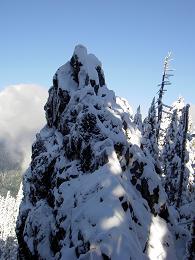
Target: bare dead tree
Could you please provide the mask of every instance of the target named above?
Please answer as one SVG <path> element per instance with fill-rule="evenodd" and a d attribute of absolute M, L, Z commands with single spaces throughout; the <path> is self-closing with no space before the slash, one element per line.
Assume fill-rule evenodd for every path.
<path fill-rule="evenodd" d="M 174 70 L 169 68 L 169 67 L 171 59 L 171 53 L 170 51 L 166 57 L 165 56 L 163 72 L 162 81 L 158 86 L 160 86 L 160 88 L 158 92 L 157 107 L 157 129 L 156 133 L 157 141 L 159 138 L 160 130 L 162 118 L 163 112 L 165 112 L 163 109 L 163 107 L 166 107 L 171 108 L 171 107 L 164 104 L 163 103 L 163 94 L 168 90 L 164 88 L 167 86 L 172 84 L 171 83 L 169 80 L 170 77 L 174 75 L 169 73 Z"/>

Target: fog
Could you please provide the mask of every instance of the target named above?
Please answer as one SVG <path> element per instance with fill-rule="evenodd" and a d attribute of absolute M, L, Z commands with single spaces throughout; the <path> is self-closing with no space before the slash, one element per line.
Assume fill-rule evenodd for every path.
<path fill-rule="evenodd" d="M 31 151 L 31 147 L 32 143 L 35 139 L 35 134 L 44 126 L 45 122 L 45 116 L 43 108 L 47 98 L 47 90 L 40 86 L 31 84 L 22 84 L 16 85 L 9 86 L 0 91 L 0 171 L 8 171 L 17 168 L 22 168 L 24 171 L 28 166 L 30 161 Z"/>

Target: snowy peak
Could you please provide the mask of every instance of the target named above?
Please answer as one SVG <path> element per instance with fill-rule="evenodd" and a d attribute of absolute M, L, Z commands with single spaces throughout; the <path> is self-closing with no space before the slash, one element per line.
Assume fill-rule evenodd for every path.
<path fill-rule="evenodd" d="M 73 55 L 70 61 L 65 64 L 58 69 L 54 77 L 54 80 L 58 80 L 59 82 L 59 86 L 63 89 L 70 90 L 80 87 L 88 86 L 89 85 L 93 87 L 96 93 L 97 94 L 99 87 L 101 87 L 105 85 L 105 80 L 103 71 L 101 67 L 101 63 L 97 58 L 95 55 L 87 53 L 87 49 L 83 46 L 78 44 L 75 48 Z M 75 81 L 71 83 L 71 79 Z M 72 88 L 70 89 L 70 85 L 72 85 Z"/>
<path fill-rule="evenodd" d="M 83 64 L 85 64 L 87 55 L 88 55 L 87 50 L 88 49 L 84 46 L 80 44 L 76 46 L 75 45 L 74 53 L 73 51 L 73 56 L 77 55 L 75 56 L 77 56 L 79 61 Z"/>
<path fill-rule="evenodd" d="M 93 87 L 98 85 L 101 86 L 105 85 L 105 82 L 103 74 L 101 67 L 101 63 L 97 58 L 95 55 L 87 53 L 87 49 L 83 46 L 81 45 L 77 45 L 75 48 L 73 55 L 73 56 L 70 63 L 73 67 L 74 68 L 75 63 L 78 63 L 79 67 L 80 65 L 80 70 L 78 76 L 78 80 L 80 84 L 83 80 L 83 78 L 84 74 L 87 78 L 85 78 L 85 83 L 93 85 L 91 86 Z"/>
<path fill-rule="evenodd" d="M 57 126 L 62 113 L 65 109 L 71 99 L 78 100 L 75 102 L 79 102 L 79 95 L 85 95 L 87 94 L 94 95 L 94 94 L 104 99 L 104 102 L 112 102 L 112 99 L 115 99 L 115 96 L 113 92 L 108 90 L 105 84 L 104 72 L 101 67 L 101 62 L 92 54 L 87 54 L 87 49 L 81 45 L 76 46 L 71 60 L 64 65 L 59 68 L 55 74 L 53 78 L 53 85 L 49 91 L 49 97 L 48 101 L 45 106 L 46 116 L 47 122 L 49 126 Z M 83 88 L 85 88 L 85 92 L 81 92 Z"/>
<path fill-rule="evenodd" d="M 86 48 L 80 45 L 75 48 L 74 53 L 70 61 L 58 69 L 53 79 L 53 85 L 49 91 L 49 97 L 45 107 L 47 124 L 37 135 L 37 139 L 32 148 L 32 159 L 31 166 L 25 174 L 24 181 L 24 198 L 21 204 L 17 227 L 17 233 L 19 244 L 19 255 L 25 259 L 130 259 L 147 259 L 147 254 L 152 254 L 153 249 L 146 252 L 151 243 L 147 241 L 150 234 L 150 224 L 155 223 L 153 219 L 158 215 L 166 220 L 170 217 L 166 204 L 166 196 L 162 188 L 160 178 L 157 176 L 153 162 L 145 154 L 141 147 L 140 132 L 132 121 L 131 109 L 127 101 L 116 97 L 113 91 L 109 90 L 106 86 L 101 64 L 95 56 L 87 53 Z"/>
<path fill-rule="evenodd" d="M 172 105 L 173 109 L 177 109 L 176 110 L 180 111 L 184 108 L 185 104 L 184 98 L 182 97 L 180 97 L 176 100 L 178 101 L 175 101 Z"/>

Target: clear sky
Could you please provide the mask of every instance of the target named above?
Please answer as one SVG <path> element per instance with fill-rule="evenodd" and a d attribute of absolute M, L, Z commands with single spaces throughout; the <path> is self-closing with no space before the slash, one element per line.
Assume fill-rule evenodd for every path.
<path fill-rule="evenodd" d="M 80 1 L 52 0 L 16 0 L 0 0 L 0 90 L 9 84 L 26 83 L 33 83 L 42 85 L 48 88 L 52 83 L 52 77 L 58 67 L 66 62 L 71 56 L 75 45 L 79 43 L 84 45 L 102 61 L 108 87 L 114 90 L 116 94 L 125 97 L 134 108 L 140 103 L 145 111 L 158 89 L 156 85 L 161 81 L 162 67 L 163 60 L 168 51 L 172 51 L 173 57 L 172 67 L 176 70 L 172 79 L 172 83 L 165 97 L 168 105 L 180 95 L 184 96 L 186 102 L 195 103 L 195 0 L 189 0 L 119 0 L 84 0 Z"/>

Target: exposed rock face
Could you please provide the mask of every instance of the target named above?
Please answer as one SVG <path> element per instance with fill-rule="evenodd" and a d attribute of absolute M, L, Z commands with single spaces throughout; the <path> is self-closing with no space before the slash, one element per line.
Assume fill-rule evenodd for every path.
<path fill-rule="evenodd" d="M 86 48 L 80 45 L 76 47 L 72 59 L 57 70 L 53 80 L 53 85 L 49 91 L 49 97 L 45 107 L 47 124 L 37 135 L 37 139 L 32 148 L 32 162 L 24 177 L 24 197 L 20 207 L 20 212 L 17 225 L 17 234 L 19 245 L 19 259 L 130 259 L 147 259 L 149 241 L 150 227 L 155 216 L 160 215 L 168 220 L 168 211 L 165 203 L 166 199 L 153 164 L 146 157 L 140 148 L 140 134 L 132 122 L 131 109 L 125 100 L 116 98 L 114 93 L 106 88 L 104 74 L 99 60 L 93 54 L 87 54 Z"/>

